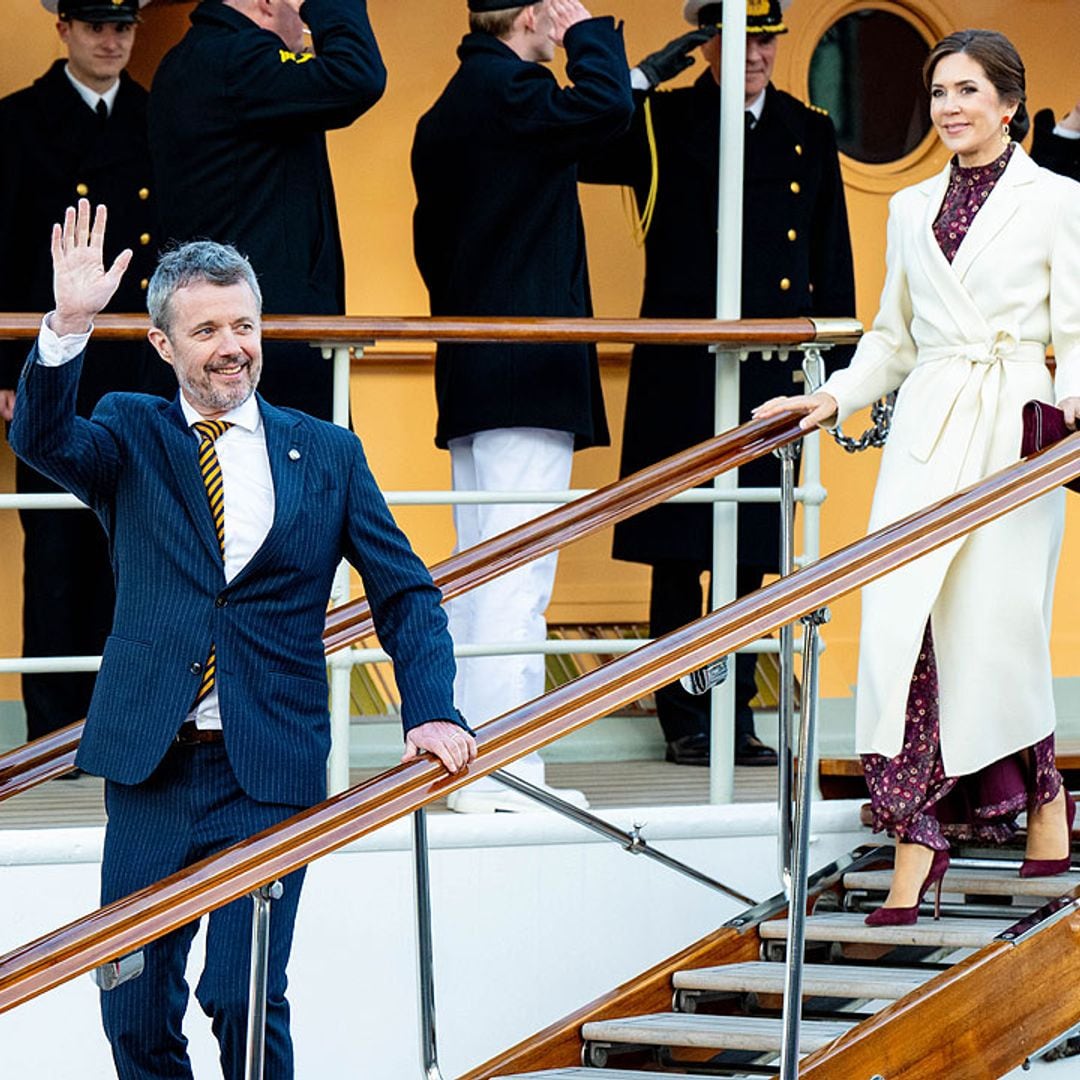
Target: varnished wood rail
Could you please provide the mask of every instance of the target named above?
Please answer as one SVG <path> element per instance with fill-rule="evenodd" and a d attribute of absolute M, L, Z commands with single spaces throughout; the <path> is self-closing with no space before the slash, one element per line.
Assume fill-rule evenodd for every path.
<path fill-rule="evenodd" d="M 0 957 L 0 1011 L 5 1011 L 107 961 L 118 957 L 419 808 L 551 742 L 689 672 L 823 606 L 902 565 L 1058 487 L 1080 473 L 1080 436 L 1072 436 L 1051 448 L 865 538 L 622 657 L 484 725 L 478 732 L 479 759 L 464 773 L 450 778 L 429 758 L 404 764 L 266 831 Z"/>
<path fill-rule="evenodd" d="M 271 340 L 288 340 L 330 345 L 346 345 L 382 341 L 476 342 L 716 345 L 735 350 L 773 349 L 817 342 L 842 345 L 855 343 L 861 334 L 861 324 L 850 318 L 820 319 L 803 318 L 730 320 L 692 319 L 468 317 L 403 316 L 399 317 L 266 315 L 262 319 L 262 337 Z M 150 323 L 146 315 L 102 314 L 95 319 L 94 338 L 104 340 L 134 339 L 145 335 Z M 0 313 L 0 339 L 34 339 L 40 327 L 42 313 Z"/>
<path fill-rule="evenodd" d="M 725 433 L 578 500 L 573 501 L 432 567 L 432 576 L 447 600 L 496 576 L 611 525 L 732 468 L 738 467 L 800 437 L 797 421 L 789 416 L 753 422 Z M 0 802 L 71 770 L 84 724 L 80 721 L 41 739 L 0 756 Z M 374 631 L 369 604 L 362 598 L 332 609 L 327 616 L 323 640 L 328 654 L 351 645 Z"/>

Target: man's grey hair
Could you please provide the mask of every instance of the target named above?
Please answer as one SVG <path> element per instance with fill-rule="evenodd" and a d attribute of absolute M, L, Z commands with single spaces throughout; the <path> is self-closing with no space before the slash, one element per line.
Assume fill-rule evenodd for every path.
<path fill-rule="evenodd" d="M 170 337 L 172 316 L 171 299 L 177 290 L 201 282 L 222 286 L 246 283 L 254 295 L 261 314 L 262 296 L 255 273 L 248 260 L 232 246 L 208 241 L 193 241 L 177 246 L 163 254 L 150 280 L 147 291 L 147 303 L 151 324 Z"/>

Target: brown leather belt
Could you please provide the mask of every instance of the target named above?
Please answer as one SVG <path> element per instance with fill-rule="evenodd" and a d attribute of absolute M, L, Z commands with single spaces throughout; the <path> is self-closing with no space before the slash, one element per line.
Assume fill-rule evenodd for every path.
<path fill-rule="evenodd" d="M 194 722 L 189 721 L 182 724 L 177 733 L 175 739 L 176 743 L 186 746 L 191 746 L 222 743 L 224 738 L 221 729 L 199 729 Z"/>

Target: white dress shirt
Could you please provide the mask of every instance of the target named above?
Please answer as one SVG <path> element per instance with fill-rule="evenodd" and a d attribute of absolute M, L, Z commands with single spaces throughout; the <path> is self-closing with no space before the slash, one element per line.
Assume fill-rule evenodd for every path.
<path fill-rule="evenodd" d="M 104 101 L 109 115 L 111 115 L 120 84 L 118 78 L 109 89 L 102 94 L 80 82 L 72 73 L 68 64 L 64 69 L 66 75 L 74 88 L 92 111 L 96 112 L 99 101 Z"/>
<path fill-rule="evenodd" d="M 249 561 L 264 541 L 273 523 L 275 496 L 266 443 L 265 430 L 257 401 L 253 394 L 239 406 L 218 419 L 234 425 L 216 440 L 215 448 L 222 473 L 224 493 L 225 540 L 224 581 L 229 583 Z M 84 349 L 92 331 L 60 337 L 49 327 L 48 315 L 44 318 L 38 341 L 38 362 L 44 366 L 58 366 L 71 360 Z M 222 721 L 216 687 L 185 719 L 195 721 L 200 728 L 219 729 Z M 203 418 L 181 392 L 180 402 L 184 417 L 189 426 Z M 192 428 L 192 461 L 197 464 L 197 447 L 201 436 Z"/>

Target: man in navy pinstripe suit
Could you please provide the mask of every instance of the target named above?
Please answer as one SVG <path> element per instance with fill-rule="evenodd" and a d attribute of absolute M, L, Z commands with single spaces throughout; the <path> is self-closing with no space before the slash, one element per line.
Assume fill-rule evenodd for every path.
<path fill-rule="evenodd" d="M 83 350 L 95 317 L 115 291 L 132 253 L 126 250 L 106 271 L 102 258 L 106 211 L 81 201 L 52 232 L 56 301 L 22 374 L 10 441 L 18 455 L 93 507 L 107 530 L 117 588 L 116 612 L 76 764 L 106 778 L 107 823 L 101 902 L 111 902 L 324 799 L 329 723 L 321 631 L 335 567 L 343 556 L 359 570 L 401 691 L 406 759 L 430 750 L 454 773 L 475 757 L 475 744 L 452 700 L 454 664 L 439 592 L 391 518 L 354 434 L 296 411 L 273 408 L 254 393 L 261 367 L 259 289 L 250 265 L 231 248 L 201 241 L 164 256 L 150 285 L 151 342 L 177 375 L 181 391 L 172 403 L 143 395 L 113 394 L 103 399 L 89 420 L 77 417 L 74 405 Z M 101 996 L 104 1021 L 120 1080 L 193 1077 L 181 1025 L 188 998 L 183 968 L 196 927 L 191 924 L 146 947 L 144 974 Z M 197 999 L 212 1021 L 226 1079 L 243 1077 L 251 904 L 244 899 L 212 913 Z M 303 873 L 291 874 L 273 910 L 265 1077 L 286 1080 L 293 1075 L 285 971 Z M 211 496 L 223 484 L 223 511 Z"/>

